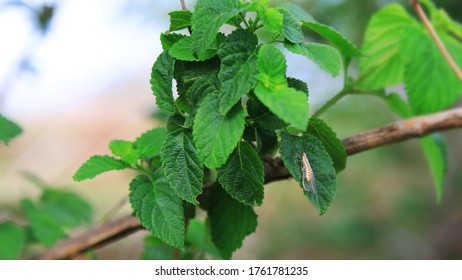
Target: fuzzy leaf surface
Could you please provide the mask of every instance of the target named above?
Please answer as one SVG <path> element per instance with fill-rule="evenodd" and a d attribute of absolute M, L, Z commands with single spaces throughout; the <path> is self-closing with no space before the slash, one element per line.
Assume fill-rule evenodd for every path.
<path fill-rule="evenodd" d="M 162 164 L 169 182 L 170 186 L 176 193 L 179 197 L 193 204 L 198 204 L 196 198 L 202 191 L 203 166 L 197 155 L 190 135 L 185 130 L 181 130 L 169 135 L 166 140 L 161 154 Z"/>
<path fill-rule="evenodd" d="M 257 83 L 256 77 L 258 73 L 256 65 L 257 57 L 255 51 L 258 41 L 256 35 L 248 31 L 237 29 L 226 38 L 218 52 L 221 62 L 221 69 L 218 75 L 221 85 L 220 108 L 220 112 L 223 114 L 227 113 L 240 99 L 243 95 L 250 91 Z"/>
<path fill-rule="evenodd" d="M 345 169 L 347 160 L 347 156 L 344 145 L 342 143 L 337 137 L 336 133 L 322 120 L 317 118 L 311 118 L 307 132 L 307 133 L 312 135 L 318 138 L 322 143 L 326 151 L 329 155 L 333 161 L 334 167 L 337 173 Z"/>
<path fill-rule="evenodd" d="M 245 142 L 240 142 L 237 147 L 231 155 L 225 165 L 219 168 L 217 176 L 220 183 L 224 190 L 234 199 L 244 204 L 251 206 L 259 206 L 263 203 L 264 189 L 264 169 L 263 164 L 257 153 L 249 143 Z"/>
<path fill-rule="evenodd" d="M 140 175 L 133 179 L 130 185 L 130 190 L 129 199 L 136 216 L 140 220 L 141 224 L 155 236 L 172 246 L 182 249 L 184 248 L 184 218 L 182 200 L 176 194 L 174 190 L 170 187 L 166 177 L 165 177 L 161 168 L 153 176 L 153 181 L 146 176 Z"/>
<path fill-rule="evenodd" d="M 310 163 L 315 178 L 316 186 L 316 193 L 303 191 L 320 215 L 325 214 L 332 202 L 337 190 L 337 183 L 336 172 L 332 160 L 320 141 L 316 137 L 311 135 L 297 136 L 291 135 L 286 132 L 281 132 L 282 137 L 280 149 L 281 157 L 285 165 L 288 169 L 290 173 L 303 189 L 301 166 L 300 158 L 304 152 Z"/>
<path fill-rule="evenodd" d="M 385 7 L 373 15 L 367 26 L 364 42 L 361 48 L 363 55 L 360 59 L 360 75 L 363 77 L 360 83 L 360 88 L 371 90 L 375 90 L 395 85 L 403 81 L 405 61 L 401 58 L 400 46 L 404 36 L 403 31 L 406 26 L 417 26 L 416 22 L 406 11 L 400 4 L 394 3 Z"/>
<path fill-rule="evenodd" d="M 167 130 L 164 128 L 155 128 L 145 132 L 135 140 L 134 144 L 134 148 L 138 151 L 140 157 L 144 159 L 155 156 L 156 154 L 160 153 L 162 146 L 164 142 L 167 137 Z"/>
<path fill-rule="evenodd" d="M 194 53 L 199 55 L 210 47 L 214 40 L 221 26 L 235 16 L 244 11 L 248 5 L 244 4 L 237 0 L 198 0 L 195 5 L 195 10 L 192 17 L 192 22 L 193 34 L 192 32 L 193 43 L 192 48 Z"/>
<path fill-rule="evenodd" d="M 181 30 L 187 28 L 191 26 L 191 21 L 192 13 L 189 11 L 179 10 L 177 11 L 173 11 L 169 13 L 170 19 L 170 23 L 169 32 L 174 31 Z"/>
<path fill-rule="evenodd" d="M 225 259 L 230 259 L 234 251 L 241 247 L 244 238 L 254 232 L 255 232 L 257 224 L 257 216 L 252 208 L 237 201 L 232 198 L 220 187 L 216 185 L 212 192 L 211 199 L 210 198 L 211 204 L 208 210 L 208 220 L 211 230 L 212 240 L 220 252 L 221 256 Z"/>
<path fill-rule="evenodd" d="M 73 178 L 74 181 L 80 181 L 93 178 L 105 172 L 115 170 L 122 170 L 130 166 L 125 162 L 109 156 L 102 156 L 96 155 L 93 156 L 83 164 L 80 167 L 74 175 Z"/>
<path fill-rule="evenodd" d="M 175 112 L 175 108 L 172 90 L 172 83 L 173 75 L 174 71 L 175 59 L 168 54 L 168 52 L 164 51 L 159 56 L 154 64 L 152 68 L 150 82 L 152 91 L 156 97 L 156 103 L 158 106 L 160 111 L 169 116 L 172 116 Z"/>
<path fill-rule="evenodd" d="M 334 48 L 328 45 L 315 43 L 307 43 L 293 44 L 287 41 L 283 44 L 288 50 L 294 53 L 302 55 L 309 59 L 319 66 L 323 70 L 335 77 L 339 75 L 342 65 L 342 61 L 339 52 Z"/>
<path fill-rule="evenodd" d="M 360 51 L 353 43 L 332 27 L 320 23 L 309 21 L 302 21 L 303 25 L 308 28 L 314 31 L 329 41 L 339 50 L 343 57 L 347 58 L 358 57 L 361 53 Z"/>
<path fill-rule="evenodd" d="M 222 115 L 219 110 L 219 98 L 217 92 L 206 97 L 201 104 L 194 121 L 193 132 L 193 136 L 198 156 L 205 166 L 212 168 L 217 168 L 224 164 L 239 142 L 241 140 L 245 126 L 245 114 L 241 105 L 234 106 L 227 114 Z"/>
<path fill-rule="evenodd" d="M 113 155 L 118 156 L 124 161 L 128 163 L 133 165 L 137 163 L 139 156 L 138 151 L 134 149 L 133 144 L 132 142 L 124 140 L 113 140 L 112 142 L 111 140 L 109 147 Z"/>

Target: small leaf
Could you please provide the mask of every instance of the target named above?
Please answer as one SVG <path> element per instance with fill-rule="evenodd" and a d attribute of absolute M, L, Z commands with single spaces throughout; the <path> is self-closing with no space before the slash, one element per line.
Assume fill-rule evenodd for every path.
<path fill-rule="evenodd" d="M 180 10 L 178 11 L 173 11 L 169 13 L 170 19 L 170 25 L 169 32 L 174 31 L 181 30 L 187 28 L 191 26 L 191 21 L 192 13 L 189 11 Z"/>
<path fill-rule="evenodd" d="M 161 43 L 163 51 L 168 51 L 172 46 L 182 38 L 186 37 L 185 35 L 174 33 L 161 33 L 160 38 Z"/>
<path fill-rule="evenodd" d="M 214 48 L 210 48 L 201 53 L 197 58 L 194 55 L 192 49 L 192 37 L 188 36 L 182 38 L 177 42 L 173 44 L 173 45 L 169 50 L 169 54 L 174 58 L 178 60 L 189 61 L 203 61 L 211 58 L 216 55 L 218 49 Z"/>
<path fill-rule="evenodd" d="M 258 43 L 258 39 L 255 34 L 248 31 L 238 29 L 236 30 L 228 36 L 219 49 L 218 54 L 221 60 L 221 70 L 218 75 L 219 80 L 221 81 L 220 112 L 223 114 L 227 113 L 240 99 L 245 94 L 251 90 L 257 83 L 256 75 L 258 74 L 256 66 L 256 55 L 255 50 Z"/>
<path fill-rule="evenodd" d="M 287 80 L 288 86 L 297 90 L 298 91 L 304 92 L 307 96 L 309 95 L 309 91 L 308 86 L 305 82 L 295 78 L 288 77 Z"/>
<path fill-rule="evenodd" d="M 19 226 L 12 222 L 7 221 L 0 223 L 0 260 L 12 260 L 19 259 L 21 255 L 24 246 L 26 242 L 26 234 L 23 228 Z"/>
<path fill-rule="evenodd" d="M 221 185 L 232 198 L 244 204 L 251 206 L 259 206 L 263 203 L 264 189 L 264 168 L 261 160 L 256 152 L 251 145 L 245 142 L 240 142 L 235 150 L 226 163 L 226 164 L 218 169 L 217 177 Z"/>
<path fill-rule="evenodd" d="M 212 240 L 220 252 L 221 256 L 225 259 L 230 259 L 234 251 L 241 247 L 244 238 L 254 232 L 255 232 L 257 224 L 257 216 L 252 208 L 241 203 L 233 199 L 220 187 L 216 185 L 212 191 L 210 202 L 212 203 L 208 209 L 208 220 L 211 230 Z"/>
<path fill-rule="evenodd" d="M 422 138 L 419 141 L 423 150 L 432 173 L 433 178 L 434 182 L 436 195 L 436 199 L 437 203 L 441 202 L 444 195 L 444 184 L 445 176 L 447 169 L 447 151 L 446 144 L 444 140 L 440 134 L 433 134 L 433 135 Z"/>
<path fill-rule="evenodd" d="M 3 141 L 7 146 L 9 142 L 9 141 L 17 136 L 22 133 L 22 129 L 15 123 L 5 117 L 1 114 L 0 115 L 0 141 Z"/>
<path fill-rule="evenodd" d="M 29 226 L 35 239 L 45 246 L 49 247 L 62 238 L 67 236 L 61 227 L 49 216 L 45 213 L 36 208 L 34 204 L 29 200 L 25 199 L 21 201 L 21 205 L 25 215 L 29 223 Z"/>
<path fill-rule="evenodd" d="M 277 8 L 267 8 L 263 9 L 258 9 L 258 14 L 260 17 L 264 25 L 269 32 L 282 34 L 283 30 L 283 26 L 284 16 Z"/>
<path fill-rule="evenodd" d="M 159 169 L 153 176 L 153 181 L 146 176 L 142 175 L 135 177 L 130 184 L 130 190 L 129 199 L 136 216 L 140 221 L 142 225 L 154 235 L 170 245 L 184 250 L 184 219 L 182 201 L 175 193 L 168 184 L 167 179 L 163 174 L 163 170 Z"/>
<path fill-rule="evenodd" d="M 256 96 L 268 109 L 285 122 L 292 124 L 301 130 L 305 130 L 308 124 L 308 116 L 309 110 L 307 96 L 306 94 L 289 87 L 285 76 L 286 68 L 286 63 L 285 58 L 281 51 L 272 45 L 264 45 L 260 50 L 258 54 L 258 68 L 260 72 L 258 78 L 260 82 L 254 90 Z"/>
<path fill-rule="evenodd" d="M 160 152 L 164 142 L 167 137 L 167 130 L 164 128 L 156 128 L 151 130 L 147 131 L 137 138 L 134 143 L 134 147 L 138 152 L 140 157 L 144 159 L 149 158 L 154 156 Z"/>
<path fill-rule="evenodd" d="M 193 52 L 199 55 L 210 47 L 214 40 L 218 32 L 220 27 L 232 18 L 245 10 L 248 4 L 242 4 L 237 0 L 198 0 L 195 6 L 195 10 L 192 17 L 192 25 L 193 31 L 192 35 L 193 41 Z"/>
<path fill-rule="evenodd" d="M 83 223 L 91 223 L 93 212 L 91 205 L 79 196 L 73 193 L 64 191 L 47 188 L 43 192 L 40 201 L 42 207 L 42 211 L 51 218 L 58 224 L 63 227 L 75 227 Z"/>
<path fill-rule="evenodd" d="M 277 135 L 275 131 L 265 129 L 257 125 L 256 128 L 256 137 L 257 151 L 260 155 L 264 156 L 268 155 L 272 156 L 278 148 L 278 144 L 279 144 Z"/>
<path fill-rule="evenodd" d="M 204 165 L 210 168 L 215 168 L 219 167 L 225 163 L 227 159 L 241 139 L 245 126 L 245 114 L 241 105 L 236 105 L 224 116 L 220 113 L 218 104 L 219 102 L 218 94 L 214 93 L 206 97 L 201 104 L 194 121 L 193 132 L 193 136 L 199 159 L 203 162 Z"/>
<path fill-rule="evenodd" d="M 169 135 L 166 140 L 161 154 L 162 164 L 169 182 L 170 186 L 176 193 L 179 197 L 193 204 L 198 204 L 196 197 L 202 192 L 203 166 L 196 154 L 196 150 L 192 142 L 190 135 L 182 130 Z"/>
<path fill-rule="evenodd" d="M 426 31 L 421 28 L 408 27 L 405 31 L 406 40 L 402 41 L 402 55 L 408 59 L 404 75 L 405 88 L 408 96 L 409 102 L 415 114 L 423 114 L 432 113 L 446 108 L 452 105 L 462 95 L 462 84 L 444 58 L 436 45 Z M 462 46 L 446 36 L 441 36 L 442 39 L 449 52 L 454 58 L 455 62 L 462 65 Z"/>
<path fill-rule="evenodd" d="M 118 156 L 124 161 L 130 164 L 134 165 L 137 163 L 139 156 L 138 151 L 133 148 L 133 143 L 129 141 L 123 140 L 113 140 L 112 142 L 111 140 L 109 147 L 114 156 Z"/>
<path fill-rule="evenodd" d="M 151 82 L 151 88 L 153 92 L 156 97 L 156 103 L 158 106 L 160 111 L 169 116 L 173 115 L 176 109 L 175 108 L 172 90 L 172 83 L 173 75 L 174 71 L 175 59 L 169 55 L 165 50 L 159 56 L 154 64 L 152 68 L 151 77 L 150 84 Z"/>
<path fill-rule="evenodd" d="M 300 130 L 306 130 L 308 123 L 309 108 L 306 94 L 300 91 L 287 87 L 278 88 L 271 91 L 260 84 L 253 90 L 258 99 L 277 116 L 284 121 L 293 125 Z"/>
<path fill-rule="evenodd" d="M 315 118 L 311 118 L 309 124 L 308 128 L 307 133 L 312 135 L 318 138 L 322 143 L 326 151 L 329 155 L 333 161 L 334 167 L 337 173 L 343 170 L 346 166 L 347 156 L 344 145 L 342 143 L 337 137 L 336 133 L 326 124 L 323 120 Z"/>
<path fill-rule="evenodd" d="M 301 166 L 300 157 L 305 153 L 311 165 L 315 179 L 316 185 L 316 193 L 304 191 L 306 195 L 319 213 L 320 215 L 324 215 L 332 202 L 337 190 L 337 185 L 336 172 L 332 160 L 320 141 L 315 137 L 311 135 L 305 135 L 301 137 L 291 135 L 284 131 L 280 133 L 282 137 L 280 151 L 282 160 L 292 176 L 299 184 L 303 190 Z"/>
<path fill-rule="evenodd" d="M 361 50 L 364 55 L 360 59 L 360 87 L 364 89 L 375 90 L 394 85 L 403 81 L 404 68 L 405 64 L 400 52 L 400 42 L 405 39 L 404 28 L 409 25 L 413 26 L 417 25 L 416 21 L 411 17 L 401 5 L 394 3 L 383 8 L 372 16 L 368 24 L 363 45 Z"/>
<path fill-rule="evenodd" d="M 322 44 L 313 43 L 309 43 L 293 44 L 289 42 L 285 41 L 284 46 L 290 51 L 294 53 L 302 55 L 311 60 L 315 63 L 323 70 L 335 77 L 339 75 L 342 65 L 342 61 L 339 52 L 334 48 L 330 46 Z"/>
<path fill-rule="evenodd" d="M 304 36 L 301 27 L 301 23 L 300 23 L 296 20 L 294 18 L 291 13 L 290 13 L 286 10 L 283 8 L 277 8 L 279 11 L 283 16 L 283 23 L 282 32 L 285 38 L 292 43 L 302 43 L 304 39 Z"/>
<path fill-rule="evenodd" d="M 109 156 L 100 156 L 96 155 L 93 156 L 81 166 L 74 175 L 73 178 L 74 181 L 80 181 L 93 178 L 98 175 L 108 171 L 115 170 L 122 170 L 130 166 L 123 161 L 114 158 Z"/>
<path fill-rule="evenodd" d="M 303 25 L 308 28 L 314 31 L 332 43 L 340 52 L 344 58 L 350 58 L 358 56 L 362 53 L 359 50 L 354 44 L 333 28 L 323 24 L 315 22 L 307 21 L 302 21 Z"/>

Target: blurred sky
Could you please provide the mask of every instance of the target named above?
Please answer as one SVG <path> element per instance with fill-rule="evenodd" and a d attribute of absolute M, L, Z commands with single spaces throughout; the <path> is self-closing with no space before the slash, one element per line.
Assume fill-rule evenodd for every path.
<path fill-rule="evenodd" d="M 51 110 L 64 111 L 78 100 L 104 93 L 103 89 L 109 85 L 134 75 L 145 75 L 147 84 L 152 63 L 161 51 L 159 34 L 168 29 L 168 16 L 165 12 L 181 8 L 178 1 L 134 1 L 112 0 L 90 1 L 67 0 L 57 2 L 57 10 L 48 34 L 42 40 L 34 28 L 30 13 L 22 7 L 14 6 L 3 6 L 0 12 L 0 37 L 2 41 L 0 48 L 0 88 L 10 81 L 12 73 L 25 54 L 30 54 L 30 60 L 36 72 L 20 76 L 8 91 L 6 100 L 1 108 L 6 114 L 33 114 Z M 289 64 L 288 75 L 308 80 L 311 90 L 321 93 L 333 92 L 341 86 L 340 82 L 332 84 L 332 78 L 328 75 L 317 71 L 316 67 L 308 60 L 298 59 L 292 54 L 288 54 Z M 195 1 L 186 1 L 190 8 Z M 37 3 L 47 3 L 47 1 L 30 1 Z M 317 73 L 315 77 L 306 73 Z"/>

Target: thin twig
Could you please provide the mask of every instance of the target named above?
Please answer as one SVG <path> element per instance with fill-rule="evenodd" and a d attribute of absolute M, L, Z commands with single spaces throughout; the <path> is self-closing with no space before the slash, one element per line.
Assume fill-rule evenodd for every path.
<path fill-rule="evenodd" d="M 449 53 L 441 40 L 438 35 L 430 21 L 429 21 L 418 0 L 411 0 L 411 3 L 414 7 L 418 15 L 421 20 L 442 54 L 448 63 L 459 79 L 461 82 L 462 80 L 462 72 L 457 65 Z"/>
<path fill-rule="evenodd" d="M 429 115 L 412 118 L 394 123 L 344 139 L 343 143 L 346 149 L 348 155 L 353 155 L 370 149 L 404 141 L 413 138 L 419 138 L 437 131 L 442 131 L 458 127 L 462 127 L 462 108 L 459 108 Z M 85 251 L 122 237 L 142 228 L 139 222 L 135 217 L 127 216 L 127 217 L 105 223 L 63 242 L 59 243 L 36 257 L 38 259 L 66 259 Z M 264 166 L 265 168 L 265 184 L 275 181 L 290 178 L 290 175 L 280 158 L 265 158 Z M 211 188 L 207 187 L 202 195 L 204 199 Z"/>
<path fill-rule="evenodd" d="M 183 10 L 186 11 L 187 9 L 186 5 L 184 0 L 180 0 L 181 4 Z"/>

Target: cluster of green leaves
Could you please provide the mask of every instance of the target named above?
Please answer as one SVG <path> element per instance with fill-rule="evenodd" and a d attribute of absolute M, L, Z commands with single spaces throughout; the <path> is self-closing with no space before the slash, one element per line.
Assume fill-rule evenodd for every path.
<path fill-rule="evenodd" d="M 17 224 L 11 221 L 7 221 L 0 223 L 0 259 L 19 259 L 24 253 L 24 248 L 29 245 L 40 244 L 46 247 L 50 247 L 59 240 L 67 237 L 66 230 L 91 222 L 93 213 L 92 209 L 88 202 L 75 193 L 57 189 L 49 186 L 39 179 L 31 174 L 25 175 L 41 189 L 42 193 L 40 197 L 36 202 L 29 199 L 23 199 L 21 202 L 21 209 L 20 213 L 24 216 L 25 224 Z"/>
<path fill-rule="evenodd" d="M 162 52 L 153 65 L 150 82 L 160 111 L 168 116 L 167 129 L 158 128 L 148 132 L 133 142 L 113 141 L 110 146 L 115 157 L 94 156 L 81 166 L 73 178 L 78 181 L 91 178 L 105 171 L 129 168 L 142 172 L 131 182 L 129 199 L 135 214 L 154 237 L 147 238 L 146 258 L 156 258 L 174 247 L 189 252 L 188 246 L 200 248 L 215 257 L 230 258 L 233 252 L 241 246 L 244 238 L 256 230 L 257 216 L 252 208 L 263 204 L 265 176 L 263 159 L 279 151 L 287 168 L 303 190 L 300 155 L 305 152 L 311 163 L 317 184 L 317 193 L 303 192 L 319 213 L 324 214 L 332 202 L 337 188 L 336 174 L 346 167 L 346 153 L 342 144 L 332 129 L 322 119 L 309 117 L 308 86 L 302 81 L 286 76 L 287 65 L 284 54 L 277 45 L 311 60 L 333 76 L 339 75 L 343 64 L 346 68 L 350 60 L 361 53 L 352 43 L 331 27 L 318 23 L 308 14 L 293 4 L 270 8 L 266 0 L 247 1 L 231 0 L 198 0 L 193 11 L 175 11 L 170 13 L 170 27 L 168 32 L 161 34 Z M 194 229 L 187 210 L 198 206 L 207 212 L 207 221 Z M 305 41 L 302 26 L 322 36 L 333 45 Z M 261 27 L 270 33 L 271 40 L 262 43 L 257 35 Z M 235 28 L 228 34 L 221 33 L 220 29 L 224 24 Z M 172 94 L 175 79 L 177 98 Z M 146 148 L 150 153 L 141 153 Z"/>
<path fill-rule="evenodd" d="M 405 119 L 417 115 L 435 112 L 453 105 L 462 93 L 462 84 L 447 62 L 423 25 L 416 20 L 400 4 L 390 4 L 373 15 L 368 25 L 362 49 L 363 55 L 360 60 L 360 75 L 357 82 L 358 88 L 362 91 L 367 91 L 385 100 L 395 112 Z M 430 0 L 421 1 L 430 12 L 431 22 L 448 51 L 458 65 L 462 67 L 462 27 L 451 19 L 444 11 L 436 8 Z M 420 142 L 430 165 L 435 182 L 437 201 L 441 201 L 444 191 L 444 177 L 447 166 L 445 142 L 443 138 L 437 135 L 423 138 Z M 403 100 L 397 93 L 385 94 L 384 89 L 394 86 L 404 82 L 407 97 L 407 101 Z"/>
<path fill-rule="evenodd" d="M 11 140 L 17 136 L 22 133 L 22 128 L 12 121 L 8 119 L 1 114 L 0 115 L 0 141 L 4 142 L 7 146 L 10 141 Z"/>

